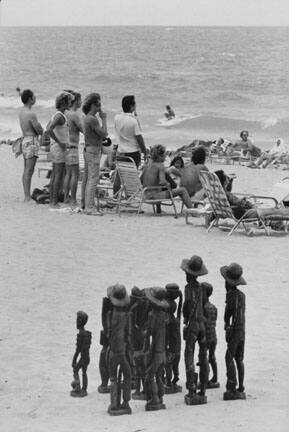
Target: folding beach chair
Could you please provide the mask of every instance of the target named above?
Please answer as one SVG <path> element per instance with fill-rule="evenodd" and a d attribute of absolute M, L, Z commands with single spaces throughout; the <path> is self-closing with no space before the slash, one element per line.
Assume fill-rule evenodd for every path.
<path fill-rule="evenodd" d="M 169 205 L 173 206 L 175 218 L 177 218 L 177 212 L 173 196 L 170 189 L 163 186 L 147 187 L 143 187 L 135 164 L 130 161 L 122 160 L 116 160 L 116 166 L 117 174 L 119 175 L 121 186 L 115 197 L 117 201 L 117 211 L 120 215 L 120 208 L 122 206 L 138 209 L 138 216 L 141 211 L 143 204 L 152 204 L 154 213 L 156 213 L 156 204 Z M 157 198 L 155 199 L 147 198 L 147 192 L 168 191 L 169 195 L 169 198 Z"/>
<path fill-rule="evenodd" d="M 238 229 L 241 224 L 246 230 L 246 224 L 251 223 L 258 222 L 259 226 L 264 229 L 266 234 L 269 235 L 269 231 L 264 219 L 260 216 L 256 214 L 256 217 L 248 217 L 249 209 L 239 220 L 235 217 L 224 190 L 216 174 L 211 172 L 205 171 L 200 171 L 200 179 L 205 191 L 215 217 L 207 229 L 208 233 L 214 226 L 222 226 L 218 223 L 223 219 L 232 219 L 234 222 L 234 224 L 228 235 L 230 236 L 232 233 Z M 262 197 L 250 196 L 246 195 L 248 199 L 252 198 L 255 202 L 257 198 L 268 199 L 273 200 L 276 206 L 277 201 L 270 197 Z"/>

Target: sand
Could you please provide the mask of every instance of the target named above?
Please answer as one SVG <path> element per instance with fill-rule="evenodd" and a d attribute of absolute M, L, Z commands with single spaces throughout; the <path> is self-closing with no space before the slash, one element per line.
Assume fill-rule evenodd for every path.
<path fill-rule="evenodd" d="M 288 361 L 289 356 L 288 321 L 289 278 L 288 269 L 288 235 L 276 233 L 267 238 L 262 232 L 248 238 L 241 230 L 228 239 L 225 232 L 215 229 L 208 234 L 204 228 L 202 219 L 190 219 L 194 224 L 186 225 L 183 217 L 176 219 L 169 215 L 160 216 L 123 214 L 119 217 L 111 212 L 97 218 L 76 214 L 59 214 L 48 211 L 48 207 L 34 204 L 24 206 L 21 186 L 22 158 L 15 160 L 9 148 L 3 145 L 0 149 L 1 165 L 0 176 L 1 250 L 1 324 L 0 337 L 1 359 L 0 390 L 0 427 L 7 432 L 35 431 L 80 432 L 111 431 L 125 432 L 148 431 L 261 431 L 288 431 L 289 418 Z M 207 391 L 208 405 L 189 407 L 184 404 L 185 379 L 182 355 L 181 364 L 181 381 L 183 393 L 165 396 L 166 410 L 157 412 L 145 412 L 143 401 L 131 401 L 133 415 L 114 418 L 106 413 L 110 397 L 96 392 L 100 381 L 98 369 L 101 300 L 106 291 L 107 286 L 118 281 L 130 288 L 134 285 L 145 287 L 177 282 L 183 290 L 186 276 L 179 268 L 182 258 L 187 258 L 194 254 L 202 255 L 210 273 L 201 279 L 211 282 L 214 287 L 213 301 L 219 309 L 217 356 L 221 389 Z M 247 336 L 245 352 L 246 382 L 247 401 L 224 402 L 222 398 L 225 382 L 223 315 L 225 295 L 224 282 L 219 272 L 219 267 L 234 261 L 241 263 L 248 285 L 243 289 L 247 296 Z M 87 399 L 74 399 L 69 396 L 72 374 L 71 363 L 76 339 L 75 316 L 78 309 L 84 309 L 89 315 L 87 328 L 92 331 L 91 363 L 88 370 L 89 383 Z M 272 185 L 287 174 L 277 170 L 252 170 L 235 165 L 222 168 L 238 175 L 233 190 L 242 192 L 269 193 Z M 33 187 L 45 184 L 34 174 Z"/>

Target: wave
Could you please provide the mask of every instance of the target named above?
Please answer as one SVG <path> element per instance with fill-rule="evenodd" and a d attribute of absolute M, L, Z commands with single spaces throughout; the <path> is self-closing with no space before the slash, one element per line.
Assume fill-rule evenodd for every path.
<path fill-rule="evenodd" d="M 7 96 L 9 97 L 4 96 L 0 96 L 0 108 L 4 108 L 17 109 L 22 107 L 23 105 L 20 98 L 17 96 L 18 97 L 13 97 Z M 38 106 L 44 108 L 50 108 L 54 106 L 55 102 L 53 99 L 43 100 L 45 99 L 37 99 L 36 102 L 36 106 Z"/>
<path fill-rule="evenodd" d="M 252 102 L 250 98 L 251 97 L 241 95 L 237 92 L 233 91 L 221 91 L 223 92 L 219 92 L 214 98 L 214 100 L 219 101 L 234 102 L 243 103 L 247 103 Z"/>
<path fill-rule="evenodd" d="M 236 54 L 228 52 L 222 52 L 217 54 L 220 56 L 227 57 L 236 57 Z"/>

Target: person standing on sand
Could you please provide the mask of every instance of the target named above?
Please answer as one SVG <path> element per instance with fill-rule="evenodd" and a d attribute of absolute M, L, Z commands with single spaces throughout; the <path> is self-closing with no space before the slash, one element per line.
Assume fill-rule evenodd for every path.
<path fill-rule="evenodd" d="M 107 137 L 107 132 L 106 113 L 101 110 L 101 96 L 97 93 L 91 93 L 85 98 L 82 109 L 85 115 L 83 122 L 84 126 L 84 130 L 85 144 L 84 153 L 85 169 L 82 184 L 81 205 L 87 215 L 103 215 L 97 209 L 95 205 L 95 197 L 97 184 L 99 179 L 100 169 L 100 163 L 103 139 Z M 102 122 L 102 126 L 96 116 L 97 112 Z"/>
<path fill-rule="evenodd" d="M 115 116 L 115 128 L 118 140 L 118 152 L 123 156 L 129 157 L 133 159 L 137 167 L 141 164 L 141 151 L 144 155 L 145 160 L 146 158 L 147 152 L 142 134 L 141 133 L 140 125 L 139 121 L 136 116 L 136 105 L 135 98 L 133 95 L 123 96 L 122 105 L 123 113 L 119 114 Z"/>
<path fill-rule="evenodd" d="M 83 128 L 80 115 L 78 110 L 81 106 L 82 102 L 80 93 L 70 91 L 73 97 L 72 105 L 70 110 L 66 112 L 68 122 L 69 134 L 69 144 L 67 147 L 65 155 L 65 167 L 64 190 L 64 202 L 69 204 L 69 191 L 71 194 L 71 205 L 75 206 L 77 202 L 76 197 L 79 174 L 79 151 L 78 149 L 80 137 L 80 132 L 83 133 Z"/>
<path fill-rule="evenodd" d="M 66 149 L 69 144 L 69 133 L 67 117 L 64 113 L 70 108 L 72 99 L 71 95 L 66 92 L 61 92 L 56 98 L 55 104 L 57 111 L 53 116 L 48 125 L 48 133 L 52 139 L 50 151 L 50 155 L 53 165 L 52 174 L 50 182 L 50 205 L 53 207 L 58 207 L 59 195 L 62 185 L 65 166 L 65 157 Z"/>
<path fill-rule="evenodd" d="M 38 137 L 43 134 L 43 129 L 41 125 L 38 121 L 35 113 L 31 110 L 36 101 L 34 94 L 30 89 L 25 89 L 21 94 L 19 88 L 19 94 L 21 95 L 21 99 L 24 106 L 19 113 L 19 121 L 23 136 L 22 145 L 22 151 L 24 159 L 24 170 L 22 178 L 24 193 L 24 202 L 29 202 L 31 199 L 31 182 L 40 147 Z"/>

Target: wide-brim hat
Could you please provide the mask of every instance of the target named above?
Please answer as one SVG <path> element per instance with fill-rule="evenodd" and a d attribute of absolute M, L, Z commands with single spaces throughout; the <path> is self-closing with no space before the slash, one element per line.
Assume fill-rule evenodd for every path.
<path fill-rule="evenodd" d="M 188 259 L 183 259 L 180 268 L 184 271 L 189 274 L 191 274 L 195 276 L 200 276 L 208 274 L 208 271 L 201 257 L 196 255 L 195 255 Z"/>
<path fill-rule="evenodd" d="M 166 292 L 167 291 L 162 288 L 158 287 L 153 287 L 149 288 L 145 288 L 144 291 L 147 298 L 151 303 L 163 309 L 167 309 L 169 305 L 168 301 L 166 299 Z"/>
<path fill-rule="evenodd" d="M 107 288 L 107 295 L 113 305 L 114 306 L 119 307 L 123 307 L 127 306 L 130 302 L 130 300 L 128 294 L 124 285 L 118 284 L 116 284 Z"/>
<path fill-rule="evenodd" d="M 245 285 L 247 284 L 245 280 L 242 276 L 243 270 L 241 266 L 237 263 L 233 263 L 228 266 L 222 266 L 220 269 L 221 274 L 227 282 L 234 286 L 241 285 Z"/>

